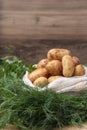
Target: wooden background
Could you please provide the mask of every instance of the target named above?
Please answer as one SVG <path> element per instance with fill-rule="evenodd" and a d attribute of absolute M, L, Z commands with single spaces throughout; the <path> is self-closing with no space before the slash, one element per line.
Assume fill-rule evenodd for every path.
<path fill-rule="evenodd" d="M 63 39 L 87 39 L 87 0 L 0 0 L 0 36 L 3 37 L 25 38 L 27 37 L 31 39 Z"/>
<path fill-rule="evenodd" d="M 15 55 L 22 59 L 26 60 L 29 63 L 36 63 L 42 58 L 46 57 L 46 54 L 49 49 L 57 47 L 66 48 L 70 49 L 73 53 L 73 55 L 74 55 L 78 56 L 83 64 L 87 63 L 87 57 L 86 59 L 87 53 L 87 0 L 0 0 L 0 55 Z"/>

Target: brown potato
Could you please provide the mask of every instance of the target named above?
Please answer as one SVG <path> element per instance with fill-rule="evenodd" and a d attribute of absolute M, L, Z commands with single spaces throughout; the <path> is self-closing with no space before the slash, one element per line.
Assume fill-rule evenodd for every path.
<path fill-rule="evenodd" d="M 49 60 L 47 59 L 42 59 L 42 61 L 41 59 L 37 65 L 37 68 L 41 68 L 45 67 Z"/>
<path fill-rule="evenodd" d="M 83 64 L 80 64 L 76 66 L 75 69 L 74 75 L 77 76 L 81 76 L 85 74 L 85 70 L 83 66 L 81 65 Z"/>
<path fill-rule="evenodd" d="M 62 59 L 63 72 L 63 76 L 68 77 L 74 76 L 73 75 L 75 67 L 74 63 L 71 56 L 69 55 L 65 55 Z"/>
<path fill-rule="evenodd" d="M 80 63 L 80 61 L 78 57 L 74 56 L 72 58 L 75 65 L 81 64 Z"/>
<path fill-rule="evenodd" d="M 62 71 L 62 65 L 60 61 L 58 60 L 52 60 L 51 62 L 50 60 L 46 66 L 46 68 L 50 75 L 54 76 L 59 75 L 61 75 Z"/>
<path fill-rule="evenodd" d="M 49 84 L 50 83 L 55 80 L 64 76 L 50 76 L 48 79 Z"/>
<path fill-rule="evenodd" d="M 42 77 L 47 77 L 48 73 L 46 69 L 44 68 L 40 68 L 38 69 L 37 69 L 32 72 L 28 75 L 28 78 L 32 81 L 30 82 L 34 82 L 37 78 L 44 76 Z"/>
<path fill-rule="evenodd" d="M 45 77 L 40 77 L 36 79 L 33 83 L 34 85 L 39 87 L 43 87 L 48 84 L 48 79 Z"/>
<path fill-rule="evenodd" d="M 62 57 L 65 55 L 71 55 L 71 54 L 70 50 L 66 49 L 63 49 L 55 48 L 50 50 L 49 50 L 47 54 L 47 58 L 50 60 L 62 60 Z"/>

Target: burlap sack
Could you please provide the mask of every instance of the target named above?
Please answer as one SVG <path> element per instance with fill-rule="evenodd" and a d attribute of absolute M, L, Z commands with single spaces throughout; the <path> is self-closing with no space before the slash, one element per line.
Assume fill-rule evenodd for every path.
<path fill-rule="evenodd" d="M 49 89 L 59 93 L 66 93 L 64 92 L 71 93 L 79 93 L 87 90 L 87 67 L 83 67 L 85 68 L 85 75 L 81 76 L 74 76 L 69 78 L 63 77 L 64 78 L 59 78 L 50 83 L 49 83 L 47 87 L 40 88 L 36 86 L 35 87 L 29 79 L 28 76 L 28 72 L 25 72 L 27 73 L 23 76 L 23 80 L 25 84 L 34 88 L 36 88 L 40 91 L 42 91 L 46 89 Z"/>

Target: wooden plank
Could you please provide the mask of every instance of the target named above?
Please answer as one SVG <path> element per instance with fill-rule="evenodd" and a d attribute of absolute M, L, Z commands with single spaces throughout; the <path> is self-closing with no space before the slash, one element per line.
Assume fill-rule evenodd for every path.
<path fill-rule="evenodd" d="M 38 10 L 49 10 L 47 11 L 51 10 L 49 11 L 56 10 L 62 10 L 69 9 L 67 10 L 80 9 L 86 9 L 87 7 L 87 1 L 85 0 L 79 0 L 79 3 L 78 0 L 72 0 L 74 1 L 70 0 L 65 1 L 67 0 L 21 0 L 23 1 L 19 0 L 14 0 L 16 1 L 12 0 L 1 0 L 0 1 L 2 1 L 3 5 L 2 3 L 3 9 L 8 10 L 23 10 L 21 11 L 32 10 L 30 11 L 35 10 L 35 11 Z"/>
<path fill-rule="evenodd" d="M 75 126 L 65 127 L 62 129 L 60 130 L 87 130 L 87 124 L 83 124 L 82 126 Z M 4 129 L 1 130 L 19 130 L 14 127 L 15 126 L 10 125 L 8 126 Z M 52 129 L 55 130 L 59 130 L 57 127 L 56 129 Z"/>
<path fill-rule="evenodd" d="M 60 38 L 67 39 L 73 39 L 71 38 L 78 39 L 87 39 L 87 1 L 85 0 L 81 1 L 83 0 L 74 0 L 73 1 L 69 0 L 65 1 L 66 0 L 21 0 L 0 0 L 1 3 L 2 1 L 2 5 L 0 17 L 0 37 L 14 37 L 14 38 L 18 37 L 22 38 L 24 37 L 32 39 L 34 38 L 37 39 L 37 38 L 42 39 L 62 39 Z"/>

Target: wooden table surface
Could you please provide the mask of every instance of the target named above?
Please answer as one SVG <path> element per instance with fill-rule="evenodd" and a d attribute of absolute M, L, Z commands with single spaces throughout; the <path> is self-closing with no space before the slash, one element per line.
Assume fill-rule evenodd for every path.
<path fill-rule="evenodd" d="M 83 124 L 82 126 L 74 126 L 70 127 L 72 126 L 66 127 L 62 129 L 61 130 L 87 130 L 87 124 Z M 13 126 L 11 125 L 9 125 L 4 129 L 1 130 L 19 130 L 17 129 Z M 59 130 L 61 129 L 55 128 L 57 129 L 52 129 L 55 130 Z"/>
<path fill-rule="evenodd" d="M 87 0 L 0 0 L 0 37 L 13 37 L 17 38 L 26 37 L 32 39 L 63 39 L 61 38 L 70 39 L 87 39 Z"/>

